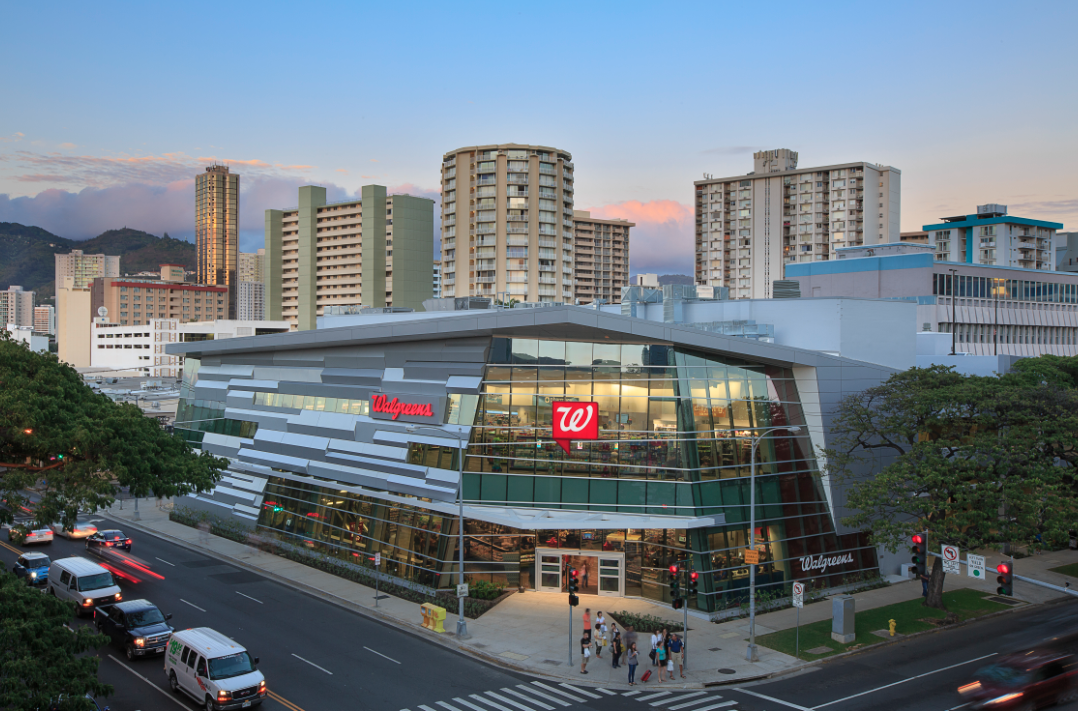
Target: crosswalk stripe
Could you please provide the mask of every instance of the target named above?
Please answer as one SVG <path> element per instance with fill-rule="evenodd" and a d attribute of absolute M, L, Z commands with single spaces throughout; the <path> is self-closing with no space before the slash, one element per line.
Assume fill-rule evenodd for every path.
<path fill-rule="evenodd" d="M 731 700 L 696 709 L 693 711 L 712 711 L 719 708 L 735 705 L 738 703 L 736 700 Z"/>
<path fill-rule="evenodd" d="M 554 707 L 524 695 L 510 688 L 503 688 L 502 692 L 515 696 L 548 711 L 554 711 Z"/>
<path fill-rule="evenodd" d="M 603 688 L 599 688 L 595 690 L 608 695 L 617 695 L 617 692 Z"/>
<path fill-rule="evenodd" d="M 488 711 L 481 707 L 477 706 L 466 700 L 462 698 L 457 697 L 452 700 L 468 707 L 474 711 Z"/>
<path fill-rule="evenodd" d="M 668 696 L 672 693 L 667 691 L 664 691 L 656 693 L 650 694 L 647 696 L 640 697 L 637 701 L 649 701 L 653 699 L 660 698 L 664 696 Z"/>
<path fill-rule="evenodd" d="M 633 690 L 622 693 L 622 696 L 627 697 L 629 697 L 637 695 L 643 692 L 639 691 L 641 690 Z"/>
<path fill-rule="evenodd" d="M 501 711 L 513 711 L 506 707 L 501 705 L 496 702 L 476 694 L 470 694 L 469 697 L 476 700 L 487 704 Z"/>
<path fill-rule="evenodd" d="M 508 698 L 493 691 L 486 691 L 486 695 L 490 696 L 502 702 L 510 704 L 524 711 L 535 711 L 530 707 L 516 701 Z M 535 700 L 535 704 L 540 705 L 549 710 L 553 711 L 553 708 Z"/>
<path fill-rule="evenodd" d="M 516 687 L 553 703 L 556 703 L 564 707 L 570 706 L 571 704 L 562 699 L 549 695 L 534 689 L 524 684 L 521 684 Z"/>
<path fill-rule="evenodd" d="M 430 707 L 423 705 L 419 705 L 418 708 L 423 710 L 421 711 L 434 711 L 436 710 L 430 708 Z"/>
<path fill-rule="evenodd" d="M 444 701 L 437 701 L 436 703 L 441 706 L 442 706 L 450 711 L 459 711 L 461 710 Z"/>
<path fill-rule="evenodd" d="M 594 694 L 574 686 L 565 683 L 561 683 L 558 685 L 593 699 L 600 699 L 604 697 Z"/>
<path fill-rule="evenodd" d="M 570 699 L 571 701 L 576 702 L 584 703 L 585 699 L 574 696 L 565 691 L 547 685 L 537 681 L 533 681 L 532 684 L 553 693 L 559 694 Z"/>
<path fill-rule="evenodd" d="M 649 704 L 652 706 L 659 706 L 676 701 L 698 696 L 704 695 L 708 692 L 702 691 L 701 691 L 684 694 L 679 694 L 673 698 L 656 701 Z M 679 709 L 699 703 L 705 700 L 699 699 L 696 700 L 683 705 L 673 706 L 669 709 Z"/>

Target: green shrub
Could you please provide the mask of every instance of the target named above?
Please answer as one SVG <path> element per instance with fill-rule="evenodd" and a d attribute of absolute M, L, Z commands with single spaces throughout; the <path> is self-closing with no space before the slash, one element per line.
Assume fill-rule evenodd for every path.
<path fill-rule="evenodd" d="M 625 611 L 607 613 L 613 620 L 623 628 L 632 626 L 636 632 L 645 632 L 649 633 L 659 631 L 665 628 L 670 632 L 683 632 L 682 624 L 678 622 L 672 622 L 656 616 Z"/>
<path fill-rule="evenodd" d="M 482 580 L 469 585 L 469 596 L 477 599 L 486 600 L 493 600 L 499 598 L 504 591 L 504 587 Z"/>

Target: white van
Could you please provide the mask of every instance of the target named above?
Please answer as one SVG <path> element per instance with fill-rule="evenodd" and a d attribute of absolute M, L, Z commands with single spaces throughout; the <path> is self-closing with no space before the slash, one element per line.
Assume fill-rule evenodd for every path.
<path fill-rule="evenodd" d="M 256 668 L 258 657 L 252 658 L 245 648 L 226 636 L 210 628 L 203 627 L 174 632 L 168 645 L 164 668 L 173 692 L 183 691 L 205 707 L 206 711 L 247 708 L 261 704 L 267 693 L 266 683 L 262 674 Z"/>
<path fill-rule="evenodd" d="M 113 604 L 123 598 L 120 589 L 115 583 L 110 572 L 98 564 L 81 557 L 70 557 L 53 561 L 49 568 L 48 579 L 48 592 L 61 599 L 69 600 L 75 603 L 77 615 L 91 614 L 97 605 Z"/>

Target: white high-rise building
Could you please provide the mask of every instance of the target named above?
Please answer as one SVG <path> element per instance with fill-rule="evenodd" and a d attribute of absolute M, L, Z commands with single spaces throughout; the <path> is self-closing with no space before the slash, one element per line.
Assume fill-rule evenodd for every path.
<path fill-rule="evenodd" d="M 51 305 L 34 307 L 33 322 L 33 330 L 37 333 L 51 335 L 55 335 L 57 330 L 56 315 L 55 307 Z"/>
<path fill-rule="evenodd" d="M 937 261 L 943 261 L 1049 271 L 1055 271 L 1058 248 L 1066 240 L 1056 232 L 1064 226 L 1060 223 L 1010 216 L 1006 205 L 996 204 L 978 205 L 976 214 L 941 218 L 941 223 L 923 226 L 928 236 L 927 243 L 935 247 Z M 1068 272 L 1074 269 L 1061 269 Z"/>
<path fill-rule="evenodd" d="M 436 259 L 433 263 L 433 298 L 441 298 L 441 262 Z"/>
<path fill-rule="evenodd" d="M 34 318 L 34 299 L 35 293 L 31 291 L 26 291 L 20 286 L 9 286 L 8 290 L 0 291 L 0 327 L 11 325 L 32 327 Z"/>
<path fill-rule="evenodd" d="M 95 278 L 102 277 L 120 277 L 120 257 L 101 254 L 84 254 L 82 250 L 73 250 L 68 254 L 55 254 L 55 281 L 57 291 L 62 287 L 64 277 L 73 277 L 73 289 L 82 289 L 89 288 Z"/>
<path fill-rule="evenodd" d="M 731 298 L 772 298 L 772 282 L 783 278 L 785 264 L 829 260 L 836 248 L 900 242 L 900 206 L 901 172 L 896 168 L 865 162 L 848 163 L 810 168 L 798 168 L 798 154 L 785 148 L 754 153 L 754 171 L 745 175 L 695 181 L 696 252 L 695 275 L 696 284 L 729 287 Z"/>
<path fill-rule="evenodd" d="M 442 165 L 442 297 L 480 296 L 531 302 L 572 303 L 574 297 L 573 220 L 574 171 L 570 153 L 556 148 L 517 144 L 469 146 L 444 154 Z"/>
<path fill-rule="evenodd" d="M 250 281 L 242 281 L 238 282 L 237 305 L 238 321 L 259 321 L 264 320 L 265 314 L 264 302 L 265 298 L 265 286 L 262 282 Z"/>

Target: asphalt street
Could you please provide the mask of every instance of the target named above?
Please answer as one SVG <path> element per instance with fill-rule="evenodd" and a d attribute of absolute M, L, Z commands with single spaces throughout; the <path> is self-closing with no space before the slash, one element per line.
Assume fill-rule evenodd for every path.
<path fill-rule="evenodd" d="M 132 553 L 142 567 L 126 569 L 141 581 L 119 581 L 126 599 L 147 598 L 174 616 L 171 622 L 177 629 L 208 625 L 232 637 L 257 656 L 271 692 L 265 708 L 304 711 L 357 708 L 390 711 L 554 711 L 572 707 L 602 711 L 723 711 L 741 709 L 746 711 L 888 709 L 940 711 L 962 708 L 963 701 L 955 690 L 979 667 L 992 662 L 992 656 L 1032 645 L 1055 634 L 1078 629 L 1078 602 L 1072 601 L 1025 610 L 827 662 L 804 672 L 738 688 L 718 687 L 695 691 L 666 690 L 653 679 L 645 685 L 596 688 L 580 684 L 562 684 L 504 671 L 433 644 L 410 633 L 341 608 L 254 574 L 147 534 L 135 533 Z M 101 648 L 100 677 L 117 690 L 105 702 L 115 711 L 197 707 L 193 701 L 169 692 L 161 658 L 128 662 L 118 647 Z M 57 538 L 54 544 L 36 547 L 54 558 L 86 554 L 83 542 Z M 0 548 L 0 559 L 9 570 L 17 555 L 6 544 Z M 120 527 L 98 516 L 98 528 Z"/>

